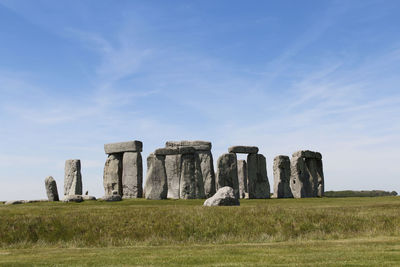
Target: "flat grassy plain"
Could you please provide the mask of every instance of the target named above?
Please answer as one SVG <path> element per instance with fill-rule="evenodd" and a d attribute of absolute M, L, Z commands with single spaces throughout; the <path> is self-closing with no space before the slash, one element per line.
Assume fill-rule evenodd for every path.
<path fill-rule="evenodd" d="M 36 203 L 6 206 L 0 204 L 0 265 L 23 266 L 27 265 L 94 266 L 157 266 L 161 265 L 180 266 L 192 265 L 207 266 L 237 266 L 292 265 L 371 266 L 400 265 L 400 197 L 382 197 L 368 198 L 357 198 L 272 199 L 266 200 L 241 200 L 241 207 L 202 207 L 203 200 L 174 200 L 152 201 L 141 199 L 110 203 L 95 201 L 88 201 L 81 203 Z"/>

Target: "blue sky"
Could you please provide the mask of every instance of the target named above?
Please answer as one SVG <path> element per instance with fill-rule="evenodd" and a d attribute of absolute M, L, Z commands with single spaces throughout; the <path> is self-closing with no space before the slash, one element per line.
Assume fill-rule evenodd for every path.
<path fill-rule="evenodd" d="M 144 142 L 143 158 L 169 140 L 187 140 L 196 139 L 212 141 L 215 160 L 232 145 L 257 145 L 267 158 L 269 181 L 273 184 L 272 165 L 273 157 L 303 149 L 317 150 L 323 154 L 327 190 L 356 189 L 379 189 L 400 191 L 400 169 L 399 160 L 400 136 L 400 1 L 394 1 L 176 1 L 0 1 L 0 199 L 32 199 L 45 197 L 44 177 L 53 175 L 62 195 L 64 160 L 72 158 L 81 158 L 84 189 L 97 196 L 103 195 L 102 176 L 105 159 L 103 144 L 136 139 Z"/>

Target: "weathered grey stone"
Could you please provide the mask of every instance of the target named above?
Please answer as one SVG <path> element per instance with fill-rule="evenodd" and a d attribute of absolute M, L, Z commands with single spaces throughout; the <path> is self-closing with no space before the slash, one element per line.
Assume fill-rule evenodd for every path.
<path fill-rule="evenodd" d="M 84 201 L 82 195 L 65 195 L 63 199 L 61 200 L 64 202 L 82 202 Z"/>
<path fill-rule="evenodd" d="M 293 198 L 293 196 L 290 187 L 290 160 L 288 156 L 280 155 L 281 156 L 276 156 L 274 159 L 273 169 L 274 177 L 274 197 L 277 198 Z"/>
<path fill-rule="evenodd" d="M 106 144 L 104 145 L 104 149 L 106 154 L 111 154 L 127 152 L 142 152 L 143 143 L 140 141 L 135 140 L 135 141 L 122 142 Z"/>
<path fill-rule="evenodd" d="M 177 155 L 167 155 L 165 158 L 165 166 L 167 178 L 168 189 L 167 198 L 174 199 L 179 199 L 180 197 L 180 188 L 181 166 L 181 155 L 179 154 Z"/>
<path fill-rule="evenodd" d="M 200 160 L 201 167 L 201 171 L 203 179 L 205 197 L 208 198 L 214 195 L 216 191 L 215 177 L 215 173 L 213 163 L 213 157 L 211 151 L 202 151 L 198 150 L 197 154 Z"/>
<path fill-rule="evenodd" d="M 217 190 L 223 187 L 228 186 L 233 188 L 234 192 L 236 198 L 239 198 L 239 185 L 237 169 L 237 158 L 235 153 L 227 153 L 220 156 L 217 161 L 217 167 L 216 180 Z"/>
<path fill-rule="evenodd" d="M 82 195 L 83 200 L 96 200 L 96 197 L 88 195 Z"/>
<path fill-rule="evenodd" d="M 11 201 L 7 201 L 3 204 L 6 205 L 11 205 L 18 204 L 22 204 L 26 203 L 26 200 L 9 200 Z"/>
<path fill-rule="evenodd" d="M 109 202 L 122 201 L 122 197 L 119 195 L 117 191 L 113 191 L 112 194 L 103 196 L 101 199 L 101 200 Z"/>
<path fill-rule="evenodd" d="M 169 147 L 165 148 L 160 148 L 155 150 L 154 153 L 156 155 L 169 155 L 186 154 L 195 153 L 196 150 L 192 147 Z"/>
<path fill-rule="evenodd" d="M 238 206 L 241 204 L 240 203 L 239 199 L 235 196 L 234 189 L 228 186 L 226 186 L 221 188 L 217 191 L 215 195 L 205 201 L 203 205 L 206 206 Z"/>
<path fill-rule="evenodd" d="M 59 201 L 59 197 L 57 187 L 56 182 L 52 176 L 49 176 L 45 178 L 45 185 L 47 196 L 49 201 Z"/>
<path fill-rule="evenodd" d="M 238 160 L 237 162 L 239 185 L 239 192 L 240 198 L 245 198 L 245 194 L 248 192 L 247 185 L 247 164 L 245 160 Z"/>
<path fill-rule="evenodd" d="M 293 154 L 291 161 L 291 171 L 290 186 L 292 193 L 295 198 L 299 198 L 312 197 L 323 196 L 324 192 L 324 179 L 322 163 L 322 157 L 320 153 L 306 150 L 307 151 L 298 151 Z"/>
<path fill-rule="evenodd" d="M 34 203 L 45 202 L 49 202 L 49 200 L 47 199 L 36 199 L 32 200 L 24 200 L 24 203 Z"/>
<path fill-rule="evenodd" d="M 200 199 L 205 198 L 204 190 L 203 177 L 201 171 L 201 163 L 199 158 L 197 154 L 193 153 L 189 154 L 183 154 L 181 157 L 181 167 L 180 190 L 180 199 Z"/>
<path fill-rule="evenodd" d="M 122 195 L 122 154 L 110 154 L 107 159 L 105 164 L 103 178 L 103 184 L 105 192 L 105 195 L 112 195 L 112 191 L 117 191 L 119 195 Z"/>
<path fill-rule="evenodd" d="M 152 153 L 148 156 L 147 161 L 147 172 L 145 188 L 145 199 L 153 199 L 155 200 L 160 199 L 166 199 L 168 191 L 167 182 L 166 172 L 165 167 L 165 156 L 160 155 L 156 155 Z"/>
<path fill-rule="evenodd" d="M 64 195 L 82 195 L 82 184 L 81 167 L 81 163 L 79 159 L 75 159 L 71 160 L 66 160 L 65 165 L 64 189 Z"/>
<path fill-rule="evenodd" d="M 250 153 L 254 154 L 258 153 L 259 150 L 258 147 L 254 146 L 233 146 L 228 149 L 229 153 L 241 153 L 250 154 Z"/>
<path fill-rule="evenodd" d="M 270 198 L 270 187 L 267 174 L 266 165 L 266 161 L 265 157 L 261 154 L 249 154 L 247 157 L 248 182 L 248 191 L 250 199 L 263 199 Z"/>
<path fill-rule="evenodd" d="M 141 198 L 143 193 L 142 185 L 143 183 L 143 170 L 142 157 L 140 152 L 126 152 L 123 154 L 122 173 L 122 178 L 123 198 Z"/>
<path fill-rule="evenodd" d="M 212 146 L 211 142 L 205 141 L 167 141 L 166 143 L 166 147 L 183 147 L 188 146 L 193 147 L 197 150 L 200 151 L 204 151 L 211 150 Z"/>

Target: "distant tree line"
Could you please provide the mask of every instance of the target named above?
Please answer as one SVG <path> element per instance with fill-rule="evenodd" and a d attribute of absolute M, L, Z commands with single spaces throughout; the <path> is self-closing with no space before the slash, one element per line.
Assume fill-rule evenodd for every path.
<path fill-rule="evenodd" d="M 325 196 L 328 197 L 371 197 L 390 196 L 397 196 L 397 192 L 395 191 L 390 191 L 392 192 L 380 190 L 367 190 L 357 191 L 349 190 L 345 190 L 343 191 L 325 191 Z"/>

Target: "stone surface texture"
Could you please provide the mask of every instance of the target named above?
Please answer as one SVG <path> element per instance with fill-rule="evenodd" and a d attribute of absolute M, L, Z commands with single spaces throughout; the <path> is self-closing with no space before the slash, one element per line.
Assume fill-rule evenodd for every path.
<path fill-rule="evenodd" d="M 235 153 L 227 153 L 220 156 L 217 161 L 216 185 L 218 190 L 223 187 L 228 186 L 233 188 L 234 192 L 236 198 L 239 198 L 239 185 L 237 167 L 237 158 Z"/>
<path fill-rule="evenodd" d="M 197 151 L 197 154 L 200 160 L 202 176 L 204 187 L 204 189 L 205 197 L 208 198 L 214 195 L 216 191 L 215 176 L 213 157 L 211 151 Z"/>
<path fill-rule="evenodd" d="M 61 200 L 64 202 L 82 202 L 84 201 L 82 195 L 67 195 Z"/>
<path fill-rule="evenodd" d="M 274 158 L 273 168 L 274 180 L 274 197 L 277 198 L 293 198 L 293 196 L 290 187 L 290 174 L 291 176 L 290 167 L 290 159 L 288 156 L 280 155 Z"/>
<path fill-rule="evenodd" d="M 49 201 L 59 201 L 58 189 L 57 188 L 56 182 L 52 176 L 49 176 L 45 178 L 45 183 L 46 193 Z"/>
<path fill-rule="evenodd" d="M 201 163 L 199 157 L 194 153 L 189 154 L 183 154 L 181 157 L 181 169 L 180 186 L 180 190 L 179 194 L 181 199 L 200 199 L 205 198 L 204 189 L 203 178 L 201 170 Z"/>
<path fill-rule="evenodd" d="M 167 178 L 167 182 L 168 188 L 167 198 L 174 199 L 179 199 L 180 197 L 180 189 L 181 167 L 181 155 L 177 154 L 179 155 L 167 155 L 165 158 L 165 166 Z"/>
<path fill-rule="evenodd" d="M 96 200 L 96 197 L 88 195 L 82 195 L 83 200 Z"/>
<path fill-rule="evenodd" d="M 259 150 L 258 147 L 254 146 L 233 146 L 228 149 L 229 154 L 230 153 L 243 153 L 248 154 L 252 153 L 253 154 L 257 154 Z"/>
<path fill-rule="evenodd" d="M 193 147 L 197 150 L 211 150 L 212 146 L 211 142 L 205 141 L 167 141 L 166 143 L 166 147 L 183 147 L 188 146 Z"/>
<path fill-rule="evenodd" d="M 141 141 L 138 141 L 137 140 L 133 141 L 124 142 L 105 144 L 104 147 L 105 153 L 107 154 L 111 154 L 127 152 L 142 152 L 142 149 L 143 145 Z"/>
<path fill-rule="evenodd" d="M 143 194 L 142 183 L 143 185 L 143 168 L 142 157 L 140 152 L 126 152 L 123 154 L 122 165 L 122 194 L 123 198 L 141 198 Z"/>
<path fill-rule="evenodd" d="M 247 164 L 245 160 L 238 160 L 237 163 L 238 174 L 239 186 L 239 194 L 240 198 L 245 198 L 246 194 L 247 192 L 248 194 L 247 182 L 248 184 L 247 177 Z"/>
<path fill-rule="evenodd" d="M 157 200 L 162 199 L 166 199 L 168 191 L 166 171 L 165 168 L 165 156 L 160 155 L 156 155 L 152 153 L 148 156 L 147 161 L 147 172 L 145 188 L 145 199 L 152 199 Z"/>
<path fill-rule="evenodd" d="M 234 192 L 234 189 L 228 186 L 226 186 L 219 189 L 218 190 L 215 195 L 205 201 L 203 205 L 206 206 L 237 206 L 241 205 L 239 200 L 236 196 Z"/>
<path fill-rule="evenodd" d="M 294 152 L 291 161 L 291 169 L 290 186 L 292 193 L 295 198 L 318 197 L 323 196 L 324 192 L 324 180 L 322 160 L 322 156 L 319 152 L 315 152 L 307 150 Z"/>
<path fill-rule="evenodd" d="M 64 189 L 64 195 L 82 195 L 82 184 L 81 167 L 81 163 L 79 159 L 75 159 L 71 160 L 66 160 L 65 165 Z"/>
<path fill-rule="evenodd" d="M 113 191 L 117 191 L 119 195 L 122 195 L 122 154 L 110 154 L 107 159 L 105 164 L 103 178 L 103 184 L 105 192 L 105 195 L 112 195 Z"/>
<path fill-rule="evenodd" d="M 159 155 L 171 155 L 186 154 L 195 153 L 195 148 L 191 147 L 167 147 L 165 148 L 160 148 L 155 150 L 154 153 L 154 154 Z"/>
<path fill-rule="evenodd" d="M 270 198 L 270 185 L 268 179 L 266 165 L 266 161 L 265 157 L 261 154 L 250 154 L 247 156 L 248 188 L 249 199 L 263 199 Z"/>

